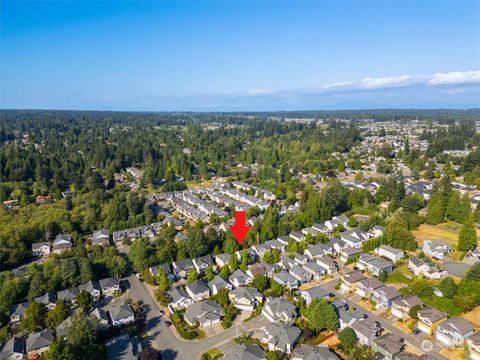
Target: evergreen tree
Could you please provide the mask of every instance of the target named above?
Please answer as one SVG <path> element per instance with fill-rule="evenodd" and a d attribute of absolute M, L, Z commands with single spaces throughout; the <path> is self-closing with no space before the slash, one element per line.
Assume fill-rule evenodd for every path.
<path fill-rule="evenodd" d="M 473 215 L 469 215 L 467 219 L 461 229 L 459 235 L 458 250 L 463 251 L 474 250 L 477 246 L 477 238 L 475 228 L 473 222 Z"/>
<path fill-rule="evenodd" d="M 338 325 L 338 315 L 332 305 L 328 304 L 324 299 L 318 298 L 312 301 L 310 305 L 307 309 L 305 315 L 308 321 L 311 328 L 317 331 L 326 330 L 335 330 Z"/>
<path fill-rule="evenodd" d="M 171 284 L 165 271 L 163 268 L 164 267 L 160 267 L 158 272 L 157 279 L 157 283 L 160 289 L 164 291 L 166 291 L 170 289 Z"/>

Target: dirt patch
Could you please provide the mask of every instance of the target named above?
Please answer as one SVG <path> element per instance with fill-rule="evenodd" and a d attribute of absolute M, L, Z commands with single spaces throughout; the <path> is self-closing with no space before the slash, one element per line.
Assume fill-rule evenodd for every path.
<path fill-rule="evenodd" d="M 479 328 L 480 326 L 480 306 L 477 307 L 471 311 L 463 314 L 462 317 L 471 322 L 475 327 Z"/>
<path fill-rule="evenodd" d="M 454 348 L 450 349 L 446 348 L 443 348 L 440 352 L 440 354 L 444 355 L 446 357 L 451 360 L 463 360 L 467 359 L 467 355 L 464 350 L 463 348 Z"/>

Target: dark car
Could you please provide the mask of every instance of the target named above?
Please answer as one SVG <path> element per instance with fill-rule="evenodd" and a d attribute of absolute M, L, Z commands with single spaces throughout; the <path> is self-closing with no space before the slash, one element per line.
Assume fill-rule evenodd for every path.
<path fill-rule="evenodd" d="M 417 328 L 418 329 L 414 329 L 413 332 L 414 335 L 417 335 L 422 331 L 420 330 Z"/>

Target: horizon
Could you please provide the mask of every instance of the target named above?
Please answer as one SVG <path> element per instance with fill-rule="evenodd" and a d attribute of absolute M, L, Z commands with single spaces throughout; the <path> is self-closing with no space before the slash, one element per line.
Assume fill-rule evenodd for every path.
<path fill-rule="evenodd" d="M 447 0 L 393 1 L 366 0 L 360 3 L 354 0 L 297 1 L 222 1 L 218 0 L 192 1 L 129 1 L 117 2 L 93 1 L 9 1 L 1 1 L 0 108 L 9 109 L 187 112 L 303 111 L 322 110 L 405 109 L 463 109 L 479 107 L 480 101 L 480 3 L 472 0 L 461 0 L 452 4 Z"/>

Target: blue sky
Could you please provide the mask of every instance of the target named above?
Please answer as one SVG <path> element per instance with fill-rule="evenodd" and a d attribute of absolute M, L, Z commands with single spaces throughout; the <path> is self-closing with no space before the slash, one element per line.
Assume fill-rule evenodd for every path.
<path fill-rule="evenodd" d="M 475 0 L 379 0 L 205 1 L 201 0 L 151 1 L 11 1 L 1 0 L 0 108 L 158 110 L 272 110 L 407 107 L 471 107 L 480 105 L 480 3 Z"/>

